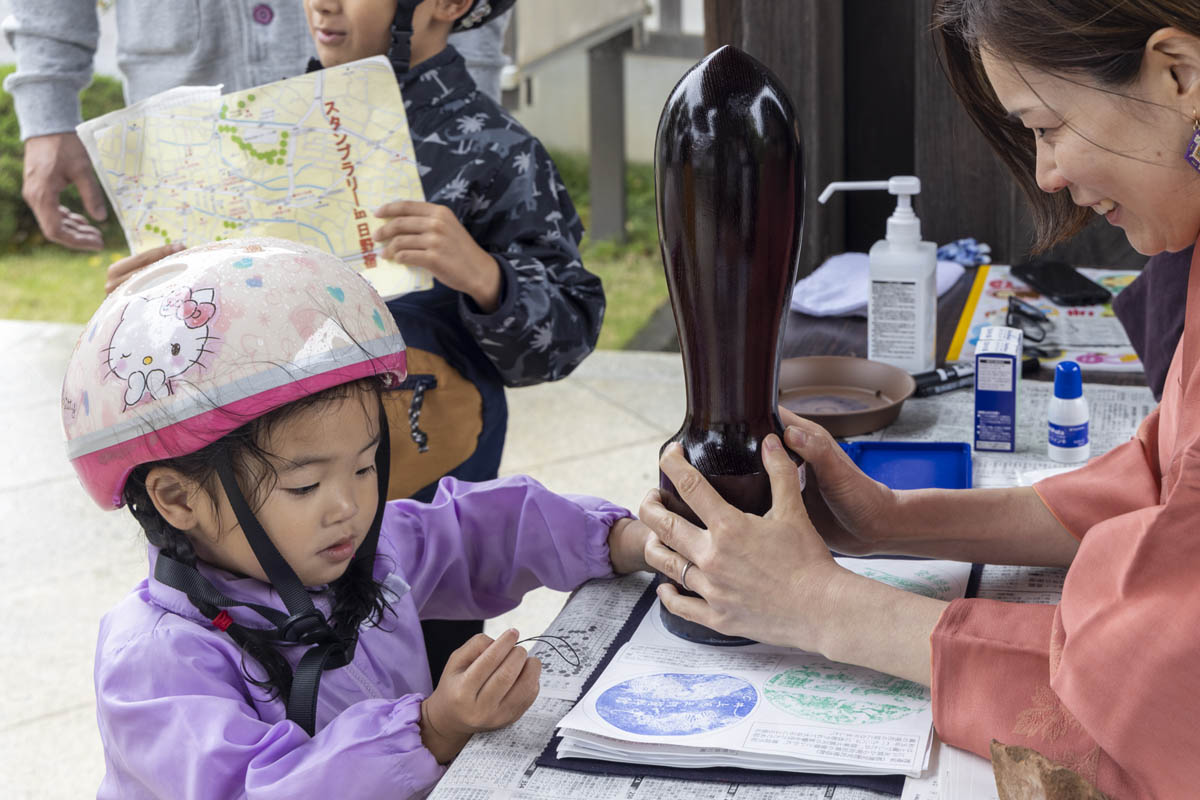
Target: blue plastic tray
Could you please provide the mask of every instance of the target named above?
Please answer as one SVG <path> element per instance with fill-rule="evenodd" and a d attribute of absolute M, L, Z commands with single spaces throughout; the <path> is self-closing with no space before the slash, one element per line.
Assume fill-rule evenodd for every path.
<path fill-rule="evenodd" d="M 966 442 L 864 442 L 842 443 L 843 448 L 865 473 L 894 489 L 943 488 L 972 488 L 971 448 Z"/>

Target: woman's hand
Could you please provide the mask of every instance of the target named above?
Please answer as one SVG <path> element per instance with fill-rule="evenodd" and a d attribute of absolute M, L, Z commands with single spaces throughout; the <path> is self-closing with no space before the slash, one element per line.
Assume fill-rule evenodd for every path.
<path fill-rule="evenodd" d="M 375 212 L 375 217 L 390 220 L 375 232 L 375 239 L 383 246 L 382 257 L 398 262 L 427 269 L 441 282 L 452 289 L 469 295 L 484 313 L 494 312 L 499 305 L 502 280 L 500 267 L 496 260 L 478 245 L 449 207 L 440 204 L 417 201 L 397 201 L 385 205 Z"/>
<path fill-rule="evenodd" d="M 790 449 L 805 459 L 806 466 L 805 505 L 812 523 L 832 549 L 845 555 L 866 555 L 886 548 L 888 533 L 896 521 L 896 495 L 891 489 L 864 474 L 824 428 L 780 406 L 780 417 L 786 427 L 784 440 Z"/>
<path fill-rule="evenodd" d="M 837 565 L 806 513 L 798 471 L 775 435 L 768 435 L 762 445 L 763 462 L 769 474 L 773 505 L 763 518 L 742 512 L 725 502 L 696 469 L 686 462 L 679 444 L 667 447 L 659 464 L 682 498 L 708 528 L 702 529 L 664 508 L 659 490 L 652 490 L 641 506 L 640 517 L 657 536 L 645 548 L 649 565 L 678 582 L 688 561 L 686 586 L 700 595 L 699 599 L 682 595 L 672 584 L 660 584 L 657 595 L 670 612 L 728 635 L 740 635 L 762 642 L 819 651 L 823 639 L 823 621 L 829 618 L 831 583 L 846 571 Z"/>
<path fill-rule="evenodd" d="M 541 663 L 537 658 L 528 656 L 524 648 L 516 645 L 519 636 L 516 630 L 510 629 L 494 640 L 484 634 L 477 634 L 451 654 L 437 688 L 422 702 L 420 724 L 422 741 L 440 763 L 448 763 L 459 753 L 473 733 L 503 727 L 518 719 L 538 696 Z"/>
<path fill-rule="evenodd" d="M 682 498 L 709 529 L 700 529 L 664 508 L 657 489 L 642 504 L 640 518 L 658 535 L 645 550 L 650 565 L 680 583 L 687 562 L 686 585 L 701 597 L 682 596 L 674 586 L 665 583 L 658 586 L 658 596 L 668 611 L 722 633 L 815 652 L 833 660 L 865 666 L 929 685 L 930 679 L 930 636 L 947 603 L 904 591 L 850 572 L 837 564 L 806 514 L 798 471 L 774 434 L 763 440 L 762 457 L 771 481 L 772 507 L 763 517 L 747 514 L 726 503 L 685 459 L 678 444 L 666 448 L 659 464 Z"/>
<path fill-rule="evenodd" d="M 648 543 L 653 537 L 653 532 L 642 522 L 634 518 L 623 518 L 616 521 L 610 529 L 607 541 L 612 565 L 614 572 L 621 574 L 650 569 L 645 556 L 645 551 Z"/>
<path fill-rule="evenodd" d="M 161 259 L 178 252 L 184 249 L 185 245 L 181 243 L 172 243 L 147 250 L 139 254 L 129 256 L 112 263 L 107 270 L 104 290 L 106 294 L 110 294 L 135 272 Z"/>

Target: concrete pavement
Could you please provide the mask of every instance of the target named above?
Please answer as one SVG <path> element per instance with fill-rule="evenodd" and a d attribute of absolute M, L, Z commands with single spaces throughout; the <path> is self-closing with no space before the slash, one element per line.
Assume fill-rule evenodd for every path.
<path fill-rule="evenodd" d="M 0 557 L 5 658 L 0 660 L 0 797 L 41 799 L 93 797 L 105 769 L 94 714 L 92 663 L 99 618 L 146 575 L 145 547 L 140 530 L 126 511 L 102 512 L 82 490 L 65 456 L 59 416 L 59 393 L 63 371 L 81 326 L 0 320 Z M 555 491 L 596 494 L 635 509 L 648 488 L 657 483 L 656 451 L 682 422 L 685 402 L 679 354 L 600 350 L 563 381 L 509 391 L 510 423 L 501 474 L 529 473 Z M 540 633 L 560 608 L 567 595 L 543 589 L 530 593 L 518 609 L 487 624 L 491 634 L 513 625 L 524 634 Z"/>

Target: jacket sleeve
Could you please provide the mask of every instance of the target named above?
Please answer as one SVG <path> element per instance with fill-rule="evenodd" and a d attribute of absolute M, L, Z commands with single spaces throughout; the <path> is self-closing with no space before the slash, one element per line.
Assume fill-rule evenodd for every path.
<path fill-rule="evenodd" d="M 421 696 L 411 694 L 395 699 L 370 699 L 353 704 L 310 738 L 294 721 L 268 722 L 259 717 L 246 694 L 240 663 L 227 652 L 200 637 L 178 629 L 160 627 L 126 642 L 117 652 L 98 652 L 96 671 L 97 714 L 108 771 L 98 797 L 152 797 L 179 800 L 221 800 L 238 797 L 254 800 L 343 797 L 408 797 L 420 794 L 438 780 L 444 770 L 422 744 L 418 725 Z"/>
<path fill-rule="evenodd" d="M 584 269 L 578 247 L 584 229 L 548 152 L 531 136 L 490 178 L 490 184 L 479 196 L 495 199 L 488 207 L 467 212 L 463 222 L 480 246 L 495 258 L 501 269 L 503 285 L 498 309 L 485 315 L 466 295 L 460 295 L 459 310 L 462 321 L 509 386 L 528 385 L 565 378 L 595 347 L 605 311 L 605 298 L 600 278 Z"/>
<path fill-rule="evenodd" d="M 79 94 L 90 81 L 99 32 L 97 6 L 94 0 L 13 0 L 12 13 L 2 24 L 8 44 L 16 51 L 17 70 L 4 81 L 4 88 L 12 94 L 22 140 L 37 136 L 73 131 L 81 121 Z"/>
<path fill-rule="evenodd" d="M 402 499 L 389 504 L 381 534 L 395 550 L 399 570 L 411 586 L 413 600 L 422 618 L 475 619 L 493 617 L 517 606 L 525 592 L 543 585 L 561 591 L 572 590 L 590 578 L 612 576 L 606 539 L 613 522 L 631 515 L 627 510 L 593 497 L 555 495 L 530 478 L 523 476 L 472 484 L 444 477 L 433 500 L 428 505 Z"/>

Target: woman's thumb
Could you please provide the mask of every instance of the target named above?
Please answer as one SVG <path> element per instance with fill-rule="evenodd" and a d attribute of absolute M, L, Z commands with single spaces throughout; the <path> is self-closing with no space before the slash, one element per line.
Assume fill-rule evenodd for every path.
<path fill-rule="evenodd" d="M 833 441 L 831 436 L 819 425 L 803 418 L 792 417 L 788 422 L 784 435 L 784 441 L 787 446 L 818 470 L 827 465 L 831 456 L 836 457 L 832 450 L 840 450 Z"/>

